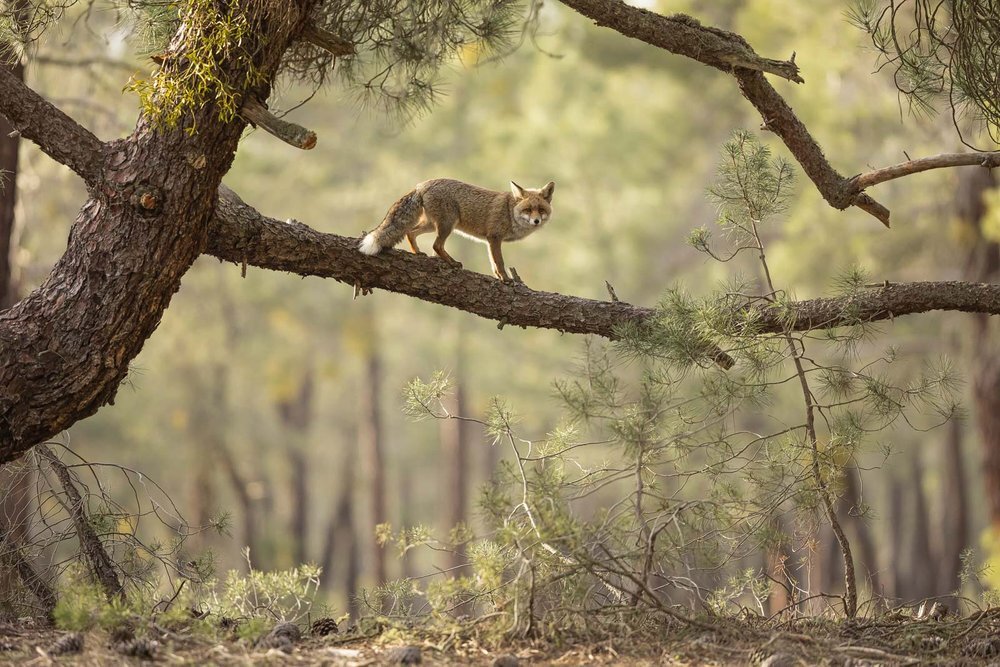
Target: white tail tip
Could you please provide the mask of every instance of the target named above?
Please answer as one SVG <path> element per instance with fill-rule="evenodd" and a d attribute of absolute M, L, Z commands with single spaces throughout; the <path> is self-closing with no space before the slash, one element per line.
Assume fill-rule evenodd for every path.
<path fill-rule="evenodd" d="M 367 255 L 376 255 L 381 249 L 381 248 L 375 238 L 374 233 L 368 233 L 363 239 L 359 245 L 360 252 Z"/>

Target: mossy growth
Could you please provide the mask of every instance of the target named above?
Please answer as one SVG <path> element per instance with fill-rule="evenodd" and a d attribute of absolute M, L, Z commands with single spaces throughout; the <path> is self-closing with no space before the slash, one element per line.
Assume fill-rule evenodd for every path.
<path fill-rule="evenodd" d="M 178 30 L 153 30 L 157 35 L 174 34 L 168 60 L 148 78 L 133 78 L 125 89 L 138 94 L 142 110 L 158 127 L 175 128 L 186 118 L 193 121 L 198 110 L 210 105 L 216 109 L 219 120 L 229 122 L 235 119 L 239 111 L 242 93 L 262 82 L 263 76 L 256 62 L 256 53 L 246 47 L 258 21 L 257 13 L 245 3 L 219 3 L 212 0 L 186 0 L 158 9 L 156 17 L 147 17 L 157 26 L 183 26 Z M 196 124 L 192 122 L 185 128 L 190 134 L 197 131 Z"/>

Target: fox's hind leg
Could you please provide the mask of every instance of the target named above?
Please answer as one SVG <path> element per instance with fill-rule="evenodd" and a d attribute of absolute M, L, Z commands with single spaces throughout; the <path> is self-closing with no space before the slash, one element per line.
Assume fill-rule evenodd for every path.
<path fill-rule="evenodd" d="M 434 225 L 427 220 L 426 218 L 422 217 L 418 225 L 407 232 L 406 238 L 414 254 L 425 254 L 419 248 L 417 244 L 417 236 L 434 230 Z"/>

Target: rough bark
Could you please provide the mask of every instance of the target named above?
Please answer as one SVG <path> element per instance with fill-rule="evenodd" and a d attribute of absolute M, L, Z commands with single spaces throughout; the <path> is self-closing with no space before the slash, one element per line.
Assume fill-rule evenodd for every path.
<path fill-rule="evenodd" d="M 394 249 L 370 258 L 357 251 L 358 239 L 321 233 L 294 220 L 285 222 L 263 216 L 225 187 L 219 201 L 218 216 L 213 220 L 207 253 L 225 261 L 298 274 L 330 278 L 352 285 L 384 289 L 463 310 L 508 325 L 550 328 L 569 333 L 594 334 L 617 340 L 621 325 L 649 322 L 656 311 L 620 301 L 600 301 L 534 290 L 522 284 L 503 283 L 484 274 L 452 267 L 438 259 Z M 758 305 L 760 316 L 754 331 L 769 333 L 823 329 L 889 319 L 905 315 L 940 310 L 1000 314 L 1000 285 L 950 281 L 935 282 L 885 283 L 848 298 L 823 298 L 792 302 L 781 307 Z"/>
<path fill-rule="evenodd" d="M 204 249 L 222 175 L 228 170 L 244 127 L 244 121 L 223 122 L 214 103 L 195 110 L 173 130 L 158 128 L 152 117 L 141 116 L 133 133 L 125 139 L 105 144 L 35 94 L 9 72 L 0 70 L 0 112 L 26 137 L 39 144 L 45 152 L 82 175 L 89 185 L 89 196 L 72 227 L 66 251 L 41 286 L 13 307 L 0 313 L 0 462 L 7 461 L 112 401 L 130 363 L 157 326 L 185 272 Z M 253 54 L 263 82 L 254 93 L 265 99 L 283 54 L 316 1 L 312 0 L 276 4 L 259 0 L 247 6 L 264 12 L 258 30 L 250 32 L 241 46 Z M 236 81 L 247 80 L 245 66 L 225 55 L 218 65 Z M 183 57 L 165 62 L 167 70 L 183 67 Z"/>

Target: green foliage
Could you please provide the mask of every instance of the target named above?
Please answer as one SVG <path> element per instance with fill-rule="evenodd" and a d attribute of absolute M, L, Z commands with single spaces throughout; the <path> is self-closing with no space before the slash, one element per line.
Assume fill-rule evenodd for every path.
<path fill-rule="evenodd" d="M 116 597 L 109 600 L 99 585 L 93 582 L 81 565 L 69 569 L 61 579 L 57 594 L 58 600 L 53 613 L 53 620 L 58 628 L 71 631 L 85 631 L 97 628 L 109 630 L 119 626 L 135 617 L 142 617 L 149 614 L 154 602 L 149 594 L 141 589 L 135 589 L 123 599 Z"/>
<path fill-rule="evenodd" d="M 996 103 L 999 91 L 996 75 L 1000 65 L 995 46 L 1000 35 L 997 23 L 985 17 L 995 17 L 998 9 L 995 0 L 960 0 L 953 2 L 921 0 L 909 3 L 904 0 L 854 0 L 847 13 L 847 18 L 854 26 L 866 32 L 879 56 L 878 67 L 892 70 L 895 85 L 917 111 L 930 112 L 942 103 L 950 107 L 956 129 L 962 134 L 961 120 L 972 119 L 984 125 L 994 143 L 1000 142 L 1000 108 Z"/>
<path fill-rule="evenodd" d="M 275 621 L 302 622 L 311 612 L 319 586 L 320 568 L 313 565 L 301 565 L 290 569 L 274 571 L 262 571 L 251 568 L 245 575 L 231 569 L 221 584 L 210 582 L 206 588 L 206 605 L 215 616 L 244 620 L 255 619 L 270 623 Z"/>
<path fill-rule="evenodd" d="M 162 127 L 175 127 L 186 117 L 193 118 L 195 111 L 212 104 L 222 122 L 230 122 L 238 114 L 241 97 L 245 91 L 261 82 L 261 75 L 255 64 L 255 54 L 244 47 L 260 18 L 246 2 L 221 5 L 213 0 L 185 0 L 177 5 L 157 9 L 149 24 L 160 34 L 164 33 L 163 25 L 184 26 L 183 40 L 171 46 L 183 59 L 183 63 L 167 63 L 155 72 L 150 79 L 133 78 L 127 89 L 138 93 L 143 111 Z M 176 11 L 176 21 L 167 22 L 170 17 L 166 10 Z M 187 131 L 194 133 L 198 127 L 188 124 Z M 233 79 L 229 72 L 240 72 L 239 78 Z"/>

